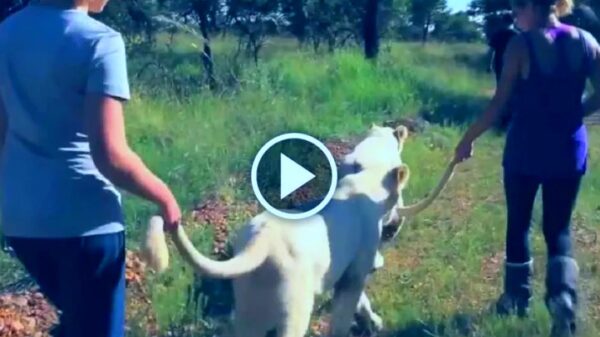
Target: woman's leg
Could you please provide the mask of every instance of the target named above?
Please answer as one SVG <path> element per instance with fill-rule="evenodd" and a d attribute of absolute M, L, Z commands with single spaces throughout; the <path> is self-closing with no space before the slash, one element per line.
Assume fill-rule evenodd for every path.
<path fill-rule="evenodd" d="M 64 286 L 65 307 L 62 317 L 64 328 L 65 337 L 87 336 L 92 337 L 123 337 L 125 325 L 125 243 L 124 232 L 114 234 L 98 235 L 80 238 L 70 248 L 72 257 L 68 259 L 71 264 L 70 272 L 65 273 L 62 278 Z"/>
<path fill-rule="evenodd" d="M 553 331 L 558 336 L 571 333 L 576 328 L 574 323 L 577 301 L 577 290 L 578 266 L 572 255 L 571 228 L 571 217 L 576 201 L 581 181 L 581 176 L 548 180 L 543 183 L 543 229 L 548 251 L 548 261 L 546 279 L 546 303 L 553 317 L 554 324 Z"/>
<path fill-rule="evenodd" d="M 571 233 L 570 229 L 572 213 L 574 209 L 580 186 L 581 180 L 581 176 L 577 177 L 547 180 L 543 184 L 543 230 L 548 250 L 548 255 L 549 259 L 556 257 L 567 256 L 571 257 L 572 253 Z"/>
<path fill-rule="evenodd" d="M 504 182 L 507 210 L 506 253 L 504 284 L 504 292 L 497 303 L 497 310 L 499 314 L 512 314 L 516 309 L 518 316 L 526 316 L 532 293 L 531 289 L 532 261 L 530 254 L 529 239 L 532 211 L 539 184 L 538 178 L 505 172 L 504 177 Z"/>
<path fill-rule="evenodd" d="M 529 244 L 529 237 L 531 226 L 532 213 L 535 199 L 540 183 L 537 178 L 518 174 L 505 173 L 504 178 L 505 195 L 506 199 L 507 213 L 506 250 L 506 262 L 514 264 L 521 264 L 529 262 L 531 258 Z"/>
<path fill-rule="evenodd" d="M 7 242 L 11 247 L 16 257 L 21 263 L 25 269 L 36 282 L 40 288 L 41 291 L 60 311 L 62 308 L 59 288 L 60 284 L 59 274 L 60 266 L 60 260 L 53 254 L 57 251 L 62 240 L 37 239 L 6 237 Z"/>
<path fill-rule="evenodd" d="M 64 268 L 64 262 L 61 257 L 62 250 L 68 240 L 64 239 L 41 239 L 19 238 L 5 238 L 12 249 L 15 256 L 23 265 L 26 270 L 35 281 L 46 298 L 60 311 L 64 310 L 64 301 L 62 300 L 61 283 L 62 268 Z M 54 337 L 63 337 L 61 325 L 56 325 L 49 334 Z"/>

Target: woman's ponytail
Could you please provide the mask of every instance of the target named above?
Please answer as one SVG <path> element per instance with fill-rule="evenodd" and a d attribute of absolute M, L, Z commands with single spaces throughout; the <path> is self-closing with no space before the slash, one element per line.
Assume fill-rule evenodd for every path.
<path fill-rule="evenodd" d="M 574 4 L 573 5 L 573 0 L 555 0 L 554 9 L 555 14 L 560 17 L 562 17 L 571 14 Z"/>

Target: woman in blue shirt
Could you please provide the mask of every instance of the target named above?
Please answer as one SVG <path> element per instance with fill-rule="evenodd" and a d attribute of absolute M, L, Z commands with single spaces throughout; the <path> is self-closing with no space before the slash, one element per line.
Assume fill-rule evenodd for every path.
<path fill-rule="evenodd" d="M 124 42 L 120 34 L 89 16 L 88 12 L 100 12 L 108 0 L 37 0 L 0 23 L 0 144 L 2 157 L 0 163 L 0 202 L 2 217 L 2 230 L 17 257 L 38 283 L 44 293 L 62 313 L 56 336 L 124 337 L 125 283 L 124 279 L 125 257 L 124 225 L 119 187 L 157 204 L 171 230 L 179 224 L 181 213 L 175 198 L 167 186 L 149 170 L 127 144 L 124 127 L 122 103 L 130 98 Z"/>
<path fill-rule="evenodd" d="M 511 40 L 505 55 L 505 64 L 497 90 L 489 106 L 477 121 L 468 130 L 456 148 L 456 160 L 461 161 L 471 157 L 473 142 L 488 129 L 511 98 L 513 116 L 508 130 L 503 159 L 505 192 L 507 207 L 507 224 L 504 292 L 496 305 L 500 314 L 515 312 L 521 316 L 526 316 L 532 292 L 531 287 L 532 261 L 529 246 L 530 223 L 535 196 L 541 186 L 543 196 L 543 229 L 548 252 L 545 302 L 553 318 L 553 336 L 560 336 L 573 332 L 577 301 L 577 283 L 578 267 L 572 253 L 570 220 L 586 165 L 588 147 L 586 129 L 583 123 L 584 116 L 598 110 L 600 106 L 600 49 L 596 40 L 588 32 L 560 23 L 558 17 L 569 12 L 572 6 L 571 0 L 512 0 L 512 5 L 517 24 L 523 32 Z M 581 98 L 588 78 L 593 82 L 594 94 L 583 102 Z"/>

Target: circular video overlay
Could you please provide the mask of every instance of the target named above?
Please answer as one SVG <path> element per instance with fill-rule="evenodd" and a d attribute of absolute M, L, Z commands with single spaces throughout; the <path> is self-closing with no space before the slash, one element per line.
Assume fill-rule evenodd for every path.
<path fill-rule="evenodd" d="M 274 215 L 285 219 L 296 220 L 303 219 L 314 215 L 321 211 L 331 200 L 335 191 L 337 183 L 337 167 L 333 156 L 323 143 L 309 135 L 301 133 L 286 133 L 273 138 L 263 145 L 254 159 L 251 172 L 252 187 L 257 199 L 264 208 Z"/>

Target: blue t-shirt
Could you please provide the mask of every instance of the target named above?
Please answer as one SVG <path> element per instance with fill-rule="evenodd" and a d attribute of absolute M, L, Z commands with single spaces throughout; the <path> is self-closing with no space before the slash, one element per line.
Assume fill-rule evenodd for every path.
<path fill-rule="evenodd" d="M 0 95 L 7 113 L 8 127 L 0 164 L 0 210 L 2 217 L 1 229 L 5 236 L 40 238 L 61 238 L 113 233 L 124 230 L 120 193 L 98 170 L 91 157 L 88 139 L 84 127 L 84 99 L 87 93 L 103 94 L 124 100 L 130 99 L 124 43 L 121 35 L 103 24 L 93 19 L 84 11 L 32 4 L 5 20 L 0 26 Z"/>

